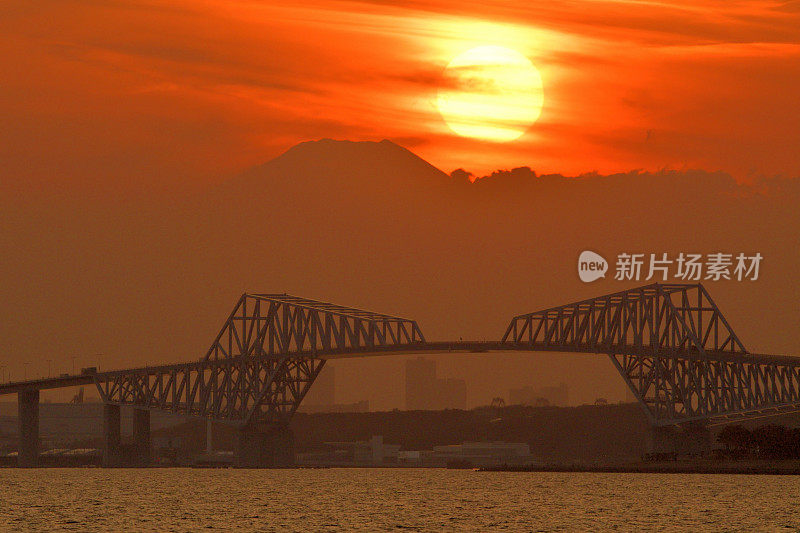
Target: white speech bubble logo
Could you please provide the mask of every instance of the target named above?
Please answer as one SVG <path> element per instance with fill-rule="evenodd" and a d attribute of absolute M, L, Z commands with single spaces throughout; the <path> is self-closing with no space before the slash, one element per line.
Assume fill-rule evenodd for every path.
<path fill-rule="evenodd" d="M 608 263 L 603 257 L 596 253 L 588 250 L 581 253 L 578 260 L 578 273 L 581 280 L 588 283 L 604 277 L 608 269 Z"/>

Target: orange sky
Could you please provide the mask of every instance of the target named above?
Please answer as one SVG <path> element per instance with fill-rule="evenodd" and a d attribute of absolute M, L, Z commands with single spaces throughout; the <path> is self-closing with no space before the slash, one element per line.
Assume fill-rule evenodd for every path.
<path fill-rule="evenodd" d="M 541 172 L 579 173 L 691 167 L 727 171 L 741 181 L 755 175 L 797 176 L 800 171 L 800 7 L 799 1 L 606 1 L 494 2 L 490 1 L 386 2 L 311 1 L 300 7 L 265 2 L 89 0 L 48 1 L 3 3 L 0 7 L 0 155 L 4 185 L 116 191 L 157 189 L 178 190 L 209 184 L 275 156 L 301 141 L 326 137 L 357 140 L 393 139 L 447 172 L 461 166 L 477 174 L 526 164 Z M 501 144 L 458 137 L 447 128 L 434 106 L 443 68 L 456 55 L 472 47 L 485 44 L 508 46 L 526 55 L 541 70 L 545 101 L 540 120 L 517 141 Z"/>

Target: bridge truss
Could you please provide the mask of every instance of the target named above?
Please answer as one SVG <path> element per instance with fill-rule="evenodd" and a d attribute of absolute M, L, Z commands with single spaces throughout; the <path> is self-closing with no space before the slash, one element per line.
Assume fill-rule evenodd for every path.
<path fill-rule="evenodd" d="M 325 364 L 325 357 L 340 355 L 412 348 L 424 344 L 425 340 L 416 321 L 283 294 L 243 294 L 226 321 L 203 359 L 197 362 L 103 373 L 95 380 L 104 403 L 159 409 L 179 414 L 227 421 L 242 426 L 277 427 L 286 426 Z"/>
<path fill-rule="evenodd" d="M 608 354 L 612 362 L 643 407 L 653 425 L 666 425 L 701 420 L 719 421 L 800 410 L 800 358 L 758 355 L 749 353 L 704 287 L 699 284 L 653 284 L 637 288 L 514 317 L 500 343 L 509 347 L 539 351 L 569 351 Z"/>
<path fill-rule="evenodd" d="M 243 428 L 285 428 L 329 357 L 438 352 L 483 352 L 499 350 L 606 353 L 654 425 L 671 425 L 694 421 L 720 422 L 800 410 L 800 358 L 749 353 L 705 288 L 699 284 L 653 284 L 513 317 L 501 341 L 427 342 L 416 322 L 408 319 L 281 294 L 243 294 L 202 359 L 193 362 L 27 381 L 0 385 L 0 395 L 95 383 L 105 404 L 170 411 L 179 414 L 226 421 Z"/>

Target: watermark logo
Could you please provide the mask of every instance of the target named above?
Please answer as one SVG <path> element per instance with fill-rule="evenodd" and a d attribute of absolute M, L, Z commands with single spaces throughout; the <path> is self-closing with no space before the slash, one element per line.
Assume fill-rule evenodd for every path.
<path fill-rule="evenodd" d="M 722 280 L 755 281 L 759 279 L 760 268 L 763 257 L 760 253 L 749 254 L 741 253 L 724 253 L 720 252 L 708 254 L 682 252 L 672 256 L 668 254 L 621 253 L 617 255 L 614 271 L 614 279 L 620 281 L 631 280 L 635 281 L 644 280 L 666 281 L 670 279 L 685 281 L 718 281 Z M 583 251 L 580 255 L 578 263 L 579 278 L 584 282 L 591 282 L 604 277 L 609 268 L 609 264 L 604 258 L 595 252 Z"/>
<path fill-rule="evenodd" d="M 605 274 L 608 270 L 608 263 L 603 257 L 596 253 L 588 250 L 581 253 L 578 260 L 578 272 L 580 279 L 584 282 L 591 282 L 601 278 L 605 278 Z"/>

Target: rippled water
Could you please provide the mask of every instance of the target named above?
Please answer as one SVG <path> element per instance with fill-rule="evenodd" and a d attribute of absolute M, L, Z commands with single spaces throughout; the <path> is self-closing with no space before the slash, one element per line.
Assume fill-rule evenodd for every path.
<path fill-rule="evenodd" d="M 522 531 L 636 529 L 642 530 L 791 531 L 800 528 L 800 477 L 782 476 L 556 473 L 494 473 L 457 470 L 375 469 L 272 470 L 194 469 L 51 469 L 29 470 L 1 469 L 0 474 L 0 531 L 58 530 L 71 531 L 196 531 L 201 529 L 278 531 L 401 530 L 497 530 Z"/>

